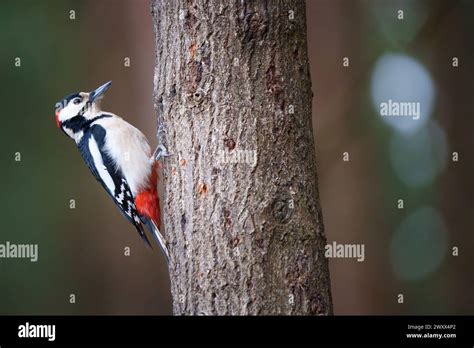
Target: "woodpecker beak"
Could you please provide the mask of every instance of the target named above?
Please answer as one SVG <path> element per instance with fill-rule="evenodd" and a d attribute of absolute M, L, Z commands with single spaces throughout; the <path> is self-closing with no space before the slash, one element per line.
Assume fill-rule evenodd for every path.
<path fill-rule="evenodd" d="M 90 92 L 89 99 L 89 100 L 91 103 L 93 102 L 104 93 L 106 92 L 111 85 L 113 83 L 110 81 L 108 82 L 94 90 L 95 91 Z"/>

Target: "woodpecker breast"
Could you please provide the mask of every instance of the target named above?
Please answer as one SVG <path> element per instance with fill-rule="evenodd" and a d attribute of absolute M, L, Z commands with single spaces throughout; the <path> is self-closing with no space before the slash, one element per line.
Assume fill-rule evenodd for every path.
<path fill-rule="evenodd" d="M 116 115 L 108 113 L 103 113 L 112 117 L 102 118 L 93 123 L 99 125 L 106 129 L 105 150 L 113 160 L 117 168 L 121 170 L 129 185 L 132 193 L 134 196 L 138 193 L 148 188 L 150 178 L 152 171 L 152 163 L 150 160 L 151 150 L 146 137 L 142 132 Z"/>

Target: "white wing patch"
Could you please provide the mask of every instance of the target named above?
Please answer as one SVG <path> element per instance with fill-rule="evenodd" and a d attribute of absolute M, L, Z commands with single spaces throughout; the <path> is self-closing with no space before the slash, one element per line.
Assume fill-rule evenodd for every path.
<path fill-rule="evenodd" d="M 115 186 L 114 181 L 104 165 L 103 160 L 96 141 L 92 135 L 89 139 L 88 144 L 89 150 L 91 154 L 96 168 L 100 177 L 105 184 L 110 193 L 114 196 Z"/>
<path fill-rule="evenodd" d="M 109 113 L 104 114 L 113 117 L 103 118 L 96 121 L 93 123 L 100 125 L 107 130 L 106 136 L 106 140 L 104 148 L 106 152 L 111 158 L 118 169 L 120 169 L 127 182 L 133 196 L 149 185 L 149 179 L 152 169 L 152 164 L 150 161 L 151 151 L 146 138 L 142 132 L 119 117 Z"/>

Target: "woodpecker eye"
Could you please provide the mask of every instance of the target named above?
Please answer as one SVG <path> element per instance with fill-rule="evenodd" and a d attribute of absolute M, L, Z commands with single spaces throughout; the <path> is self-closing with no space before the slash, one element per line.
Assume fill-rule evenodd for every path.
<path fill-rule="evenodd" d="M 74 104 L 79 104 L 81 102 L 81 98 L 75 98 L 73 101 Z"/>

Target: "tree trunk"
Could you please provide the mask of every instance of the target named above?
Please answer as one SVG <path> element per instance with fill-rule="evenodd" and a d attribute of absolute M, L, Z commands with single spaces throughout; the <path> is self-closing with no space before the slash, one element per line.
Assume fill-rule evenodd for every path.
<path fill-rule="evenodd" d="M 166 125 L 165 143 L 173 156 L 163 162 L 164 199 L 162 203 L 165 229 L 171 253 L 170 272 L 174 314 L 237 315 L 258 314 L 332 314 L 329 273 L 327 260 L 324 255 L 325 238 L 318 191 L 311 119 L 311 105 L 312 97 L 306 38 L 305 3 L 300 0 L 213 1 L 195 0 L 153 0 L 152 7 L 156 44 L 155 91 L 154 100 L 159 122 Z"/>

